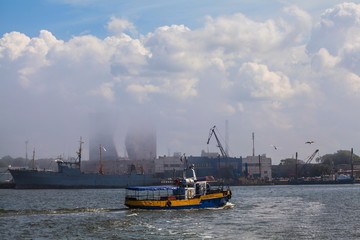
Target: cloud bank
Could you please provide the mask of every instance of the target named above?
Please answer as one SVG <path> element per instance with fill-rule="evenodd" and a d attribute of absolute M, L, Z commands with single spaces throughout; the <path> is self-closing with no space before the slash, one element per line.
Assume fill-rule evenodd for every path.
<path fill-rule="evenodd" d="M 93 113 L 110 112 L 118 119 L 117 140 L 120 154 L 123 154 L 123 138 L 128 124 L 139 118 L 157 124 L 158 140 L 158 155 L 176 151 L 197 155 L 205 148 L 209 128 L 216 124 L 225 133 L 225 120 L 229 120 L 230 154 L 236 156 L 245 156 L 252 153 L 251 132 L 255 132 L 257 153 L 267 153 L 275 162 L 283 158 L 290 157 L 298 150 L 304 159 L 313 150 L 303 144 L 307 140 L 314 140 L 324 154 L 354 147 L 360 136 L 360 131 L 357 123 L 360 116 L 356 108 L 359 101 L 360 79 L 360 4 L 344 3 L 324 10 L 318 22 L 306 12 L 295 6 L 285 8 L 281 17 L 264 21 L 256 21 L 240 13 L 213 18 L 208 15 L 201 28 L 191 29 L 183 25 L 159 26 L 155 31 L 142 35 L 138 34 L 135 25 L 126 19 L 111 17 L 106 27 L 109 33 L 106 38 L 100 39 L 93 35 L 75 36 L 67 41 L 59 39 L 47 30 L 41 30 L 39 36 L 31 38 L 20 32 L 5 33 L 0 40 L 1 102 L 0 155 L 24 156 L 24 141 L 28 140 L 39 149 L 40 156 L 52 156 L 63 151 L 72 155 L 78 138 L 89 133 L 88 116 Z M 270 144 L 282 146 L 275 153 Z M 216 150 L 216 146 L 208 146 L 212 152 Z"/>

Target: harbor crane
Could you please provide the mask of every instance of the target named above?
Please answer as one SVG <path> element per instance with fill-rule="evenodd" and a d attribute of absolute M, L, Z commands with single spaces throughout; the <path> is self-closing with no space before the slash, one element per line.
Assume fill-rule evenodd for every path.
<path fill-rule="evenodd" d="M 319 152 L 319 149 L 316 149 L 314 153 L 310 156 L 304 165 L 306 165 L 310 163 L 318 152 Z"/>
<path fill-rule="evenodd" d="M 217 146 L 220 150 L 222 157 L 226 158 L 228 157 L 226 152 L 222 146 L 222 145 L 215 131 L 216 127 L 217 126 L 213 126 L 210 130 L 209 135 L 207 142 L 207 144 L 209 144 L 211 137 L 214 135 L 217 142 Z"/>
<path fill-rule="evenodd" d="M 308 164 L 310 164 L 310 163 L 318 152 L 319 152 L 319 149 L 316 149 L 312 155 L 308 157 L 307 162 L 306 160 L 305 164 L 303 164 L 300 170 L 300 172 L 304 172 L 303 171 Z"/>

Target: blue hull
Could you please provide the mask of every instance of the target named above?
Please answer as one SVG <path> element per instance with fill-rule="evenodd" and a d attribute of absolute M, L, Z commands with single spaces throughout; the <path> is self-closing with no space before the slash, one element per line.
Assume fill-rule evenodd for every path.
<path fill-rule="evenodd" d="M 192 205 L 171 206 L 167 207 L 153 206 L 136 206 L 124 204 L 128 207 L 132 209 L 139 209 L 158 210 L 177 210 L 196 209 L 216 208 L 224 207 L 230 198 L 227 196 L 228 197 L 224 197 L 212 199 L 205 199 L 200 202 L 200 204 Z"/>
<path fill-rule="evenodd" d="M 149 185 L 158 184 L 161 180 L 149 174 L 109 175 L 83 173 L 76 169 L 72 169 L 68 171 L 60 172 L 41 171 L 35 170 L 13 169 L 9 169 L 15 182 L 15 188 L 22 189 L 56 189 L 79 188 L 121 188 L 136 185 Z"/>

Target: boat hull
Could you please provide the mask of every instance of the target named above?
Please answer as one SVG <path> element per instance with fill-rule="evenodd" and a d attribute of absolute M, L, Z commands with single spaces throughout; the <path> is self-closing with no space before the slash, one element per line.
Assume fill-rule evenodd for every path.
<path fill-rule="evenodd" d="M 159 183 L 160 179 L 148 174 L 139 174 L 117 175 L 94 174 L 86 173 L 81 173 L 80 171 L 64 172 L 41 171 L 35 170 L 13 169 L 9 169 L 15 183 L 15 188 L 20 189 L 49 189 L 94 188 L 121 188 L 136 185 L 151 185 Z"/>
<path fill-rule="evenodd" d="M 215 208 L 224 207 L 231 197 L 231 193 L 230 190 L 229 190 L 222 193 L 218 193 L 214 194 L 204 195 L 197 198 L 182 200 L 163 200 L 155 201 L 149 200 L 145 201 L 128 199 L 124 202 L 126 206 L 132 209 L 138 209 L 161 210 L 170 210 L 193 209 Z"/>
<path fill-rule="evenodd" d="M 335 180 L 311 180 L 307 181 L 301 180 L 295 180 L 297 179 L 289 181 L 289 184 L 294 185 L 310 185 L 327 184 L 352 184 L 354 183 L 354 179 Z"/>

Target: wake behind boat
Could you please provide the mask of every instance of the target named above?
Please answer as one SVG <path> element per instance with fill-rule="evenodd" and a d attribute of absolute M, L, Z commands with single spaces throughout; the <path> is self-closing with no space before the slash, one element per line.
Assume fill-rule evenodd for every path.
<path fill-rule="evenodd" d="M 194 165 L 189 166 L 193 173 L 193 178 L 185 178 L 176 180 L 174 185 L 160 186 L 126 187 L 125 206 L 135 209 L 164 209 L 168 210 L 173 209 L 191 209 L 214 208 L 224 207 L 230 199 L 232 193 L 228 187 L 225 191 L 223 186 L 210 186 L 208 179 L 197 179 L 194 170 Z"/>

